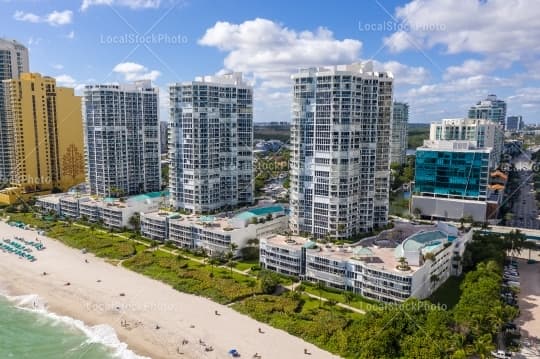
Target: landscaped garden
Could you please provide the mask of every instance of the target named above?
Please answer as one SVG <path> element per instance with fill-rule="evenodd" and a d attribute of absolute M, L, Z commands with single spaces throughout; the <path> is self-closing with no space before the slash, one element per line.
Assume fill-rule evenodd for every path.
<path fill-rule="evenodd" d="M 157 248 L 149 242 L 133 241 L 131 232 L 119 234 L 95 226 L 85 227 L 78 224 L 43 219 L 33 213 L 12 213 L 11 220 L 20 221 L 44 230 L 47 235 L 75 248 L 84 248 L 115 264 L 122 260 L 122 266 L 168 284 L 180 291 L 204 296 L 220 303 L 232 303 L 232 307 L 238 311 L 302 338 L 342 357 L 352 358 L 462 358 L 488 356 L 502 324 L 516 316 L 516 310 L 499 300 L 502 277 L 501 270 L 505 252 L 508 248 L 517 248 L 524 242 L 519 234 L 510 234 L 505 237 L 477 234 L 463 256 L 463 265 L 466 271 L 461 284 L 457 281 L 447 283 L 431 299 L 440 304 L 444 297 L 448 305 L 455 304 L 450 310 L 430 302 L 410 299 L 402 304 L 373 305 L 363 298 L 308 284 L 301 285 L 300 290 L 278 291 L 280 284 L 291 285 L 294 280 L 266 271 L 256 271 L 258 278 L 248 273 L 237 273 L 234 269 L 245 270 L 254 265 L 253 261 L 243 264 L 230 260 L 230 267 L 223 267 L 207 258 L 200 252 L 198 257 L 173 248 Z M 364 316 L 336 305 L 338 301 L 366 311 Z M 324 297 L 326 301 L 310 297 L 301 291 Z M 462 295 L 454 294 L 458 284 Z"/>

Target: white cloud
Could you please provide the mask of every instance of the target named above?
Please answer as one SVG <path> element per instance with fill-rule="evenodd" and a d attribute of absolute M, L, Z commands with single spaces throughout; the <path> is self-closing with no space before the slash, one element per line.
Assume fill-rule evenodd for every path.
<path fill-rule="evenodd" d="M 42 21 L 41 17 L 32 13 L 25 13 L 22 11 L 16 11 L 13 16 L 15 20 L 28 22 L 37 23 Z"/>
<path fill-rule="evenodd" d="M 439 83 L 425 84 L 411 88 L 396 96 L 401 96 L 410 103 L 413 121 L 438 120 L 441 114 L 448 116 L 465 116 L 468 107 L 491 92 L 507 99 L 509 108 L 525 114 L 533 115 L 533 111 L 525 111 L 531 105 L 540 104 L 536 80 L 540 79 L 540 62 L 537 55 L 540 51 L 540 8 L 536 0 L 474 0 L 466 1 L 444 0 L 411 0 L 405 5 L 396 9 L 395 16 L 401 28 L 383 40 L 391 52 L 413 51 L 424 50 L 429 57 L 431 53 L 454 54 L 471 54 L 470 58 L 446 68 Z M 525 84 L 531 88 L 528 92 L 520 88 Z M 396 75 L 396 83 L 400 76 Z"/>
<path fill-rule="evenodd" d="M 536 107 L 540 106 L 540 88 L 536 87 L 524 87 L 526 88 L 521 88 L 516 91 L 516 93 L 508 98 L 509 101 L 519 104 L 523 107 L 529 108 L 532 107 Z"/>
<path fill-rule="evenodd" d="M 68 87 L 70 88 L 74 88 L 76 94 L 80 95 L 80 94 L 84 88 L 85 84 L 81 83 L 71 76 L 66 74 L 60 74 L 62 75 L 55 76 L 56 82 L 58 86 Z"/>
<path fill-rule="evenodd" d="M 81 11 L 86 11 L 89 7 L 94 6 L 106 5 L 111 6 L 118 6 L 127 7 L 131 9 L 138 9 L 159 8 L 162 0 L 83 0 L 81 7 Z"/>
<path fill-rule="evenodd" d="M 146 79 L 154 81 L 162 74 L 159 71 L 155 70 L 150 71 L 143 65 L 131 62 L 126 62 L 117 64 L 113 69 L 114 72 L 118 73 L 123 75 L 126 81 L 133 81 Z"/>
<path fill-rule="evenodd" d="M 56 76 L 55 78 L 58 85 L 63 86 L 74 87 L 76 83 L 76 81 L 72 76 L 65 74 L 61 74 L 63 75 Z"/>
<path fill-rule="evenodd" d="M 61 12 L 55 11 L 47 15 L 46 20 L 46 22 L 52 25 L 56 26 L 69 24 L 72 22 L 73 12 L 69 10 L 66 10 Z"/>
<path fill-rule="evenodd" d="M 39 45 L 39 44 L 42 40 L 42 38 L 38 37 L 30 37 L 28 40 L 28 45 L 30 46 L 35 45 Z"/>
<path fill-rule="evenodd" d="M 67 38 L 71 40 L 75 38 L 75 33 L 76 32 L 72 31 L 70 32 L 66 35 L 66 39 Z"/>
<path fill-rule="evenodd" d="M 28 22 L 35 23 L 46 23 L 52 26 L 60 26 L 72 23 L 73 17 L 73 13 L 71 10 L 57 11 L 55 10 L 48 14 L 41 16 L 31 13 L 26 13 L 22 11 L 16 11 L 13 16 L 14 19 L 18 21 Z"/>
<path fill-rule="evenodd" d="M 65 67 L 61 64 L 54 64 L 50 66 L 57 70 L 61 70 Z"/>
<path fill-rule="evenodd" d="M 418 47 L 425 48 L 431 48 L 441 46 L 449 53 L 453 54 L 465 52 L 470 52 L 494 56 L 510 56 L 509 61 L 519 58 L 528 57 L 534 58 L 540 49 L 540 7 L 536 0 L 505 0 L 471 1 L 440 0 L 436 1 L 424 0 L 414 0 L 404 6 L 397 8 L 395 16 L 405 26 L 384 40 L 392 51 L 397 52 Z"/>
<path fill-rule="evenodd" d="M 416 67 L 410 66 L 400 63 L 396 61 L 390 61 L 382 63 L 374 60 L 374 66 L 375 70 L 382 71 L 387 71 L 391 72 L 394 76 L 394 83 L 397 85 L 419 85 L 423 84 L 428 80 L 430 76 L 429 72 L 426 68 L 422 67 Z"/>
<path fill-rule="evenodd" d="M 208 29 L 199 41 L 199 45 L 214 47 L 227 53 L 224 60 L 224 69 L 220 72 L 241 71 L 249 81 L 255 85 L 255 106 L 260 118 L 282 120 L 287 120 L 290 116 L 290 75 L 300 68 L 305 67 L 351 63 L 359 61 L 362 44 L 358 39 L 336 39 L 330 30 L 320 27 L 314 31 L 299 31 L 287 28 L 280 24 L 267 19 L 257 18 L 238 24 L 220 21 Z"/>
<path fill-rule="evenodd" d="M 199 40 L 199 44 L 214 47 L 227 52 L 224 63 L 226 69 L 250 73 L 254 73 L 256 78 L 266 82 L 265 86 L 276 87 L 284 85 L 284 81 L 288 82 L 289 75 L 300 67 L 322 65 L 331 65 L 358 61 L 362 45 L 360 41 L 352 39 L 336 40 L 330 30 L 321 27 L 314 32 L 292 30 L 270 20 L 258 18 L 238 24 L 234 24 L 227 22 L 218 22 L 212 27 L 207 29 L 203 37 Z"/>

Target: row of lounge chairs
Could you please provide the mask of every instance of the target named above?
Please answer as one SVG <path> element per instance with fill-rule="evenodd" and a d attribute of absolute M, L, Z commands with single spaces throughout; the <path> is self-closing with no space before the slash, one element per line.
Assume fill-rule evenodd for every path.
<path fill-rule="evenodd" d="M 20 248 L 13 245 L 18 243 L 16 242 L 5 242 L 9 240 L 4 240 L 4 243 L 0 243 L 0 250 L 4 251 L 5 252 L 17 255 L 22 258 L 29 260 L 31 262 L 33 262 L 37 260 L 34 256 L 29 253 L 31 249 L 26 247 L 19 244 Z"/>
<path fill-rule="evenodd" d="M 25 238 L 15 236 L 15 240 L 16 240 L 20 241 L 34 248 L 39 251 L 44 250 L 45 248 L 45 247 L 42 243 L 38 242 L 30 241 L 23 239 Z"/>

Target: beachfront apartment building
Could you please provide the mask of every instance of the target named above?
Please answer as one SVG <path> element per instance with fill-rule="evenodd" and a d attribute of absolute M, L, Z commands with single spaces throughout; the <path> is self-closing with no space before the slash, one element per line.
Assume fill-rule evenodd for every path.
<path fill-rule="evenodd" d="M 55 79 L 36 73 L 23 73 L 17 78 L 0 81 L 0 181 L 8 187 L 0 192 L 0 202 L 10 204 L 37 195 L 48 193 L 53 190 L 65 191 L 73 186 L 84 182 L 85 177 L 83 135 L 83 129 L 81 113 L 81 97 L 75 96 L 73 88 L 57 87 Z"/>
<path fill-rule="evenodd" d="M 497 96 L 493 94 L 489 94 L 485 99 L 478 102 L 474 105 L 469 108 L 468 114 L 468 118 L 481 119 L 486 119 L 495 123 L 498 124 L 501 131 L 504 131 L 505 125 L 506 114 L 507 106 L 505 101 L 497 98 Z"/>
<path fill-rule="evenodd" d="M 390 132 L 392 110 L 393 77 L 391 73 L 373 71 L 371 63 L 303 69 L 292 76 L 293 96 L 291 129 L 290 214 L 290 227 L 295 234 L 309 233 L 316 237 L 347 238 L 361 232 L 368 232 L 387 223 L 389 200 L 389 176 Z"/>
<path fill-rule="evenodd" d="M 97 84 L 85 86 L 83 98 L 84 112 L 84 130 L 87 179 L 90 194 L 105 197 L 118 197 L 160 191 L 161 187 L 159 106 L 158 89 L 151 86 L 151 81 L 143 80 L 128 84 Z"/>
<path fill-rule="evenodd" d="M 145 213 L 141 213 L 141 234 L 150 239 L 170 242 L 179 247 L 187 249 L 204 249 L 208 255 L 229 251 L 233 242 L 237 247 L 237 255 L 239 250 L 247 245 L 249 240 L 256 239 L 275 233 L 284 232 L 288 227 L 288 218 L 283 207 L 276 205 L 247 209 L 233 215 L 225 213 L 217 215 L 206 215 L 202 216 L 197 214 L 183 215 L 177 213 L 164 211 Z"/>
<path fill-rule="evenodd" d="M 208 213 L 253 203 L 253 88 L 242 79 L 242 73 L 232 73 L 220 76 L 207 76 L 198 78 L 194 81 L 174 84 L 170 87 L 170 106 L 169 151 L 170 171 L 169 180 L 172 207 L 195 213 Z"/>
<path fill-rule="evenodd" d="M 408 146 L 408 126 L 409 106 L 407 103 L 399 102 L 393 102 L 392 126 L 391 130 L 390 159 L 390 163 L 396 163 L 402 165 L 406 163 L 406 153 Z"/>
<path fill-rule="evenodd" d="M 22 73 L 29 72 L 29 62 L 28 49 L 23 45 L 17 41 L 0 38 L 0 81 L 10 79 L 18 79 Z"/>
<path fill-rule="evenodd" d="M 120 199 L 111 197 L 101 198 L 84 194 L 72 193 L 67 193 L 55 194 L 38 197 L 35 205 L 43 213 L 49 213 L 53 211 L 60 216 L 76 219 L 83 219 L 90 222 L 97 222 L 101 223 L 106 227 L 116 229 L 133 228 L 131 218 L 145 212 L 156 212 L 168 202 L 168 191 L 163 192 L 154 192 L 132 196 Z"/>
<path fill-rule="evenodd" d="M 417 148 L 416 155 L 415 180 L 413 191 L 411 208 L 415 214 L 425 218 L 458 220 L 465 217 L 470 217 L 475 221 L 483 222 L 496 219 L 504 191 L 504 184 L 497 186 L 490 186 L 491 175 L 490 166 L 492 162 L 492 149 L 486 147 L 478 148 L 475 141 L 434 141 L 426 140 L 422 147 Z"/>
<path fill-rule="evenodd" d="M 443 119 L 439 122 L 433 122 L 430 126 L 430 135 L 429 139 L 433 141 L 474 141 L 476 148 L 492 148 L 492 153 L 490 163 L 490 168 L 494 169 L 499 165 L 504 146 L 504 136 L 498 124 L 488 119 L 466 118 L 455 118 L 453 119 Z"/>
<path fill-rule="evenodd" d="M 435 225 L 417 226 L 407 223 L 400 223 L 396 228 L 382 232 L 377 236 L 364 239 L 357 246 L 342 246 L 316 243 L 304 237 L 295 236 L 273 235 L 261 239 L 260 252 L 260 261 L 263 268 L 299 278 L 310 282 L 321 283 L 328 287 L 350 291 L 375 300 L 385 302 L 401 302 L 411 297 L 423 299 L 429 296 L 452 275 L 460 275 L 461 271 L 459 260 L 467 243 L 472 237 L 472 232 L 461 233 L 454 227 L 445 223 L 439 223 Z"/>

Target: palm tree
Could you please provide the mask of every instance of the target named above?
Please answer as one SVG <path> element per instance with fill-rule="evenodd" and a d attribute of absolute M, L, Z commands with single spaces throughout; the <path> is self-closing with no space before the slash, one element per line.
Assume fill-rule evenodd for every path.
<path fill-rule="evenodd" d="M 140 214 L 139 212 L 135 212 L 130 218 L 129 221 L 129 225 L 138 233 L 140 230 Z"/>
<path fill-rule="evenodd" d="M 494 348 L 493 342 L 490 334 L 485 334 L 477 339 L 474 343 L 474 351 L 478 354 L 481 359 L 489 358 L 490 357 L 490 353 Z"/>
<path fill-rule="evenodd" d="M 235 243 L 231 242 L 229 246 L 230 251 L 233 255 L 234 258 L 234 255 L 237 249 L 238 249 L 238 245 Z"/>
<path fill-rule="evenodd" d="M 318 288 L 319 296 L 319 301 L 320 299 L 319 307 L 323 306 L 322 305 L 322 291 L 325 287 L 325 283 L 321 281 L 318 281 L 316 284 L 317 290 Z"/>
<path fill-rule="evenodd" d="M 345 291 L 344 293 L 343 291 L 343 297 L 346 304 L 349 304 L 354 299 L 354 295 L 353 293 L 349 291 Z"/>
<path fill-rule="evenodd" d="M 233 259 L 234 257 L 234 255 L 232 251 L 230 251 L 226 253 L 225 256 L 227 266 L 230 268 L 230 273 L 232 278 L 232 272 L 235 262 Z"/>
<path fill-rule="evenodd" d="M 209 257 L 208 262 L 211 266 L 211 277 L 215 276 L 214 275 L 214 266 L 218 265 L 220 262 L 219 256 L 215 254 L 213 254 Z"/>
<path fill-rule="evenodd" d="M 429 252 L 425 254 L 424 255 L 424 260 L 436 261 L 435 260 L 436 256 L 435 255 L 433 252 Z"/>
<path fill-rule="evenodd" d="M 398 261 L 399 261 L 399 265 L 397 267 L 399 270 L 406 271 L 410 270 L 410 266 L 409 266 L 407 261 L 405 257 L 400 257 Z"/>

